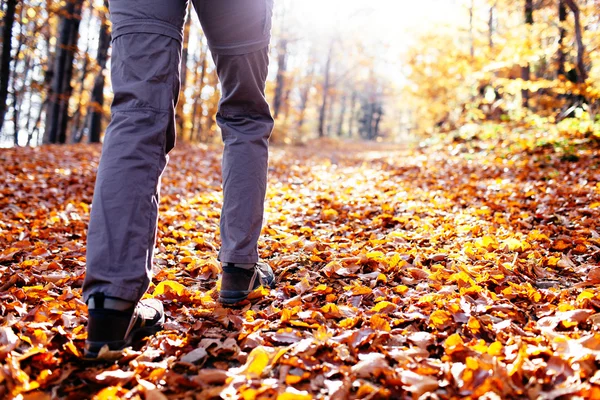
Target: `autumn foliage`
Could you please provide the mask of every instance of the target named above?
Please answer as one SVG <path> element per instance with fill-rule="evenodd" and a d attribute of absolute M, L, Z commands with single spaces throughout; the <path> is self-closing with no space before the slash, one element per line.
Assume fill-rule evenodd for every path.
<path fill-rule="evenodd" d="M 86 307 L 80 296 L 85 263 L 85 232 L 100 147 L 86 145 L 2 150 L 0 157 L 2 167 L 0 241 L 0 397 L 29 399 L 138 398 L 312 399 L 381 398 L 416 399 L 429 392 L 436 398 L 539 398 L 600 397 L 600 377 L 597 360 L 600 353 L 600 238 L 599 234 L 600 182 L 597 139 L 566 151 L 506 132 L 495 139 L 463 141 L 458 138 L 414 149 L 372 145 L 343 147 L 330 142 L 314 147 L 274 148 L 272 152 L 266 223 L 259 251 L 277 272 L 276 290 L 259 289 L 252 294 L 253 302 L 238 308 L 222 308 L 214 300 L 220 266 L 216 259 L 220 202 L 219 149 L 183 146 L 175 151 L 163 183 L 155 278 L 147 296 L 162 299 L 168 314 L 166 329 L 114 360 L 108 352 L 104 363 L 87 364 L 79 360 L 85 336 Z"/>

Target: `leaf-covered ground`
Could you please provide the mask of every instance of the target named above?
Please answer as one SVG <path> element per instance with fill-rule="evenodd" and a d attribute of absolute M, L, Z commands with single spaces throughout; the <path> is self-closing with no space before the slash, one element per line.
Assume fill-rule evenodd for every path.
<path fill-rule="evenodd" d="M 100 148 L 81 145 L 0 151 L 0 397 L 27 399 L 65 398 L 230 399 L 392 398 L 399 399 L 503 398 L 550 399 L 575 397 L 600 398 L 600 235 L 600 150 L 592 142 L 565 152 L 549 145 L 531 146 L 510 139 L 493 141 L 447 142 L 426 148 L 392 149 L 384 145 L 342 146 L 328 142 L 306 147 L 273 148 L 265 227 L 259 250 L 277 272 L 277 289 L 253 292 L 254 303 L 235 309 L 222 308 L 214 301 L 219 265 L 216 259 L 220 197 L 219 148 L 181 146 L 173 153 L 164 180 L 154 282 L 147 295 L 163 299 L 168 317 L 166 329 L 135 348 L 127 349 L 120 361 L 89 365 L 79 360 L 85 337 L 86 308 L 80 297 L 85 263 L 85 231 Z"/>

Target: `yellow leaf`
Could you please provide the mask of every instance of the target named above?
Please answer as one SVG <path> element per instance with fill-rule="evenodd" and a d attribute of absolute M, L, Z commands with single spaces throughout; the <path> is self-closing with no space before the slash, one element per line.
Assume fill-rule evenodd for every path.
<path fill-rule="evenodd" d="M 384 258 L 385 256 L 383 252 L 379 251 L 371 251 L 366 254 L 366 257 L 369 259 L 380 260 Z"/>
<path fill-rule="evenodd" d="M 479 364 L 477 360 L 475 358 L 468 356 L 465 363 L 467 367 L 468 368 L 475 371 L 476 370 L 479 368 Z"/>
<path fill-rule="evenodd" d="M 322 294 L 327 294 L 332 292 L 333 290 L 332 288 L 324 284 L 321 284 L 319 285 L 313 289 L 314 292 L 318 292 Z"/>
<path fill-rule="evenodd" d="M 395 267 L 397 266 L 401 259 L 399 254 L 397 253 L 393 253 L 395 254 L 391 257 L 387 259 L 389 260 L 387 261 L 390 267 Z"/>
<path fill-rule="evenodd" d="M 285 380 L 286 384 L 291 385 L 292 385 L 296 384 L 300 382 L 304 379 L 302 375 L 287 374 Z"/>
<path fill-rule="evenodd" d="M 489 347 L 487 351 L 490 356 L 500 356 L 502 353 L 503 347 L 501 343 L 497 341 L 494 341 Z"/>
<path fill-rule="evenodd" d="M 63 345 L 64 348 L 68 350 L 74 355 L 77 357 L 80 357 L 81 355 L 80 353 L 71 340 Z"/>
<path fill-rule="evenodd" d="M 314 230 L 308 227 L 302 227 L 301 229 L 300 227 L 300 232 L 304 234 L 305 233 L 310 234 L 308 235 L 312 235 L 313 231 Z"/>
<path fill-rule="evenodd" d="M 379 315 L 376 314 L 371 317 L 370 321 L 370 325 L 372 329 L 376 330 L 380 330 L 388 332 L 392 330 L 391 329 L 389 322 L 384 318 Z"/>
<path fill-rule="evenodd" d="M 503 244 L 511 251 L 524 250 L 529 247 L 529 243 L 519 240 L 515 238 L 508 238 L 503 241 Z"/>
<path fill-rule="evenodd" d="M 295 390 L 292 388 L 288 388 L 285 392 L 278 395 L 276 399 L 279 400 L 311 400 L 313 399 L 312 395 L 309 394 L 305 391 L 299 391 Z"/>
<path fill-rule="evenodd" d="M 575 308 L 572 304 L 568 303 L 561 303 L 557 308 L 558 311 L 562 312 L 574 310 Z"/>
<path fill-rule="evenodd" d="M 262 298 L 268 296 L 270 293 L 270 289 L 263 286 L 260 286 L 260 287 L 251 292 L 248 296 L 248 300 L 253 300 Z"/>
<path fill-rule="evenodd" d="M 479 321 L 475 318 L 471 316 L 469 319 L 467 326 L 473 333 L 477 333 L 480 331 L 481 325 Z"/>
<path fill-rule="evenodd" d="M 475 245 L 480 248 L 485 249 L 495 249 L 498 247 L 498 243 L 496 239 L 494 237 L 488 236 L 484 236 L 475 241 Z"/>
<path fill-rule="evenodd" d="M 153 296 L 158 296 L 164 294 L 168 288 L 174 292 L 178 295 L 182 295 L 185 291 L 185 287 L 181 284 L 177 282 L 169 280 L 165 280 L 167 281 L 161 281 L 156 287 L 153 293 Z"/>
<path fill-rule="evenodd" d="M 94 400 L 114 400 L 120 398 L 121 390 L 121 388 L 117 386 L 111 386 L 113 387 L 108 387 L 101 390 L 98 394 L 93 397 Z"/>
<path fill-rule="evenodd" d="M 437 328 L 441 328 L 452 320 L 452 318 L 449 313 L 443 310 L 435 310 L 430 316 L 429 325 Z"/>
<path fill-rule="evenodd" d="M 248 359 L 246 363 L 247 367 L 245 373 L 248 378 L 259 377 L 263 374 L 269 365 L 271 356 L 269 352 L 262 346 L 257 346 L 259 347 L 254 348 L 248 356 Z"/>
<path fill-rule="evenodd" d="M 547 262 L 548 266 L 557 266 L 558 262 L 562 259 L 560 257 L 556 257 L 552 256 L 547 258 Z"/>
<path fill-rule="evenodd" d="M 357 318 L 355 318 L 349 317 L 351 318 L 346 318 L 342 320 L 338 323 L 338 325 L 340 328 L 349 329 L 355 326 L 357 322 Z"/>
<path fill-rule="evenodd" d="M 577 298 L 577 302 L 580 302 L 587 299 L 591 299 L 595 297 L 595 295 L 592 291 L 588 290 L 585 290 L 579 294 Z"/>
<path fill-rule="evenodd" d="M 376 313 L 379 313 L 385 310 L 385 312 L 389 312 L 394 311 L 397 307 L 395 304 L 388 301 L 381 301 L 371 308 L 371 312 L 372 311 Z"/>
<path fill-rule="evenodd" d="M 258 397 L 257 394 L 257 390 L 250 388 L 241 391 L 241 395 L 243 400 L 254 400 Z"/>
<path fill-rule="evenodd" d="M 407 292 L 409 288 L 407 286 L 403 285 L 399 285 L 395 287 L 394 287 L 393 291 L 399 294 L 403 294 Z"/>
<path fill-rule="evenodd" d="M 332 303 L 328 303 L 321 307 L 321 311 L 329 317 L 341 317 L 341 315 L 339 309 L 337 305 Z"/>
<path fill-rule="evenodd" d="M 444 343 L 444 347 L 446 350 L 446 354 L 451 354 L 464 348 L 464 342 L 459 334 L 455 333 L 448 337 Z"/>

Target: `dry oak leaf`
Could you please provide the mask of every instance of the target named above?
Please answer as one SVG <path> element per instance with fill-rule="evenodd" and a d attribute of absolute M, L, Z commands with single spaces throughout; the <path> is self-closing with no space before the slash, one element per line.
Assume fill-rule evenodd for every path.
<path fill-rule="evenodd" d="M 377 376 L 384 372 L 392 370 L 391 369 L 386 359 L 385 355 L 377 353 L 370 353 L 366 354 L 361 354 L 358 356 L 360 361 L 350 369 L 359 378 L 368 378 L 373 376 Z"/>

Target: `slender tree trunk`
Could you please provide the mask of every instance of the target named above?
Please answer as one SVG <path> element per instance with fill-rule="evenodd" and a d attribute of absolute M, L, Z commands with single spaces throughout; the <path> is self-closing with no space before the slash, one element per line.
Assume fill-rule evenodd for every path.
<path fill-rule="evenodd" d="M 297 130 L 300 133 L 305 122 L 306 110 L 307 109 L 310 95 L 310 91 L 313 86 L 314 64 L 310 62 L 311 66 L 304 80 L 304 83 L 300 92 L 300 100 L 298 113 Z"/>
<path fill-rule="evenodd" d="M 564 40 L 566 36 L 566 30 L 565 25 L 567 16 L 567 12 L 564 0 L 559 0 L 558 4 L 559 4 L 558 10 L 559 18 L 559 39 L 558 43 L 557 66 L 557 73 L 559 76 L 562 75 L 566 75 L 565 66 L 566 57 L 564 49 Z"/>
<path fill-rule="evenodd" d="M 574 18 L 575 22 L 575 34 L 577 46 L 577 57 L 578 83 L 583 83 L 587 80 L 588 76 L 586 68 L 584 59 L 585 53 L 585 48 L 582 37 L 582 28 L 580 18 L 580 12 L 579 8 L 574 0 L 565 0 L 566 5 L 570 8 L 573 13 Z"/>
<path fill-rule="evenodd" d="M 203 48 L 201 59 L 201 70 L 199 79 L 197 85 L 196 96 L 194 100 L 192 122 L 192 132 L 190 136 L 191 140 L 196 142 L 200 141 L 201 132 L 202 124 L 202 113 L 198 114 L 201 109 L 202 97 L 201 97 L 205 84 L 206 75 L 208 63 L 207 54 L 207 50 Z"/>
<path fill-rule="evenodd" d="M 109 30 L 108 13 L 108 0 L 105 0 L 104 5 L 105 9 L 99 34 L 99 42 L 96 60 L 100 70 L 95 79 L 91 95 L 90 104 L 88 108 L 88 131 L 90 143 L 99 143 L 102 130 L 102 126 L 104 102 L 104 98 L 105 76 L 107 72 L 106 67 L 108 56 L 108 52 L 110 45 L 111 35 Z"/>
<path fill-rule="evenodd" d="M 13 89 L 12 93 L 13 101 L 13 114 L 12 112 L 14 129 L 13 144 L 15 148 L 19 146 L 18 140 L 19 128 L 19 122 L 20 108 L 18 92 L 15 84 L 13 84 Z"/>
<path fill-rule="evenodd" d="M 373 134 L 371 139 L 376 139 L 379 135 L 379 128 L 380 124 L 383 114 L 383 110 L 381 104 L 377 102 L 374 107 L 375 112 L 374 113 L 374 119 Z"/>
<path fill-rule="evenodd" d="M 474 0 L 471 0 L 471 3 L 469 9 L 469 30 L 470 50 L 470 54 L 471 58 L 474 58 L 475 54 L 475 45 L 474 24 Z"/>
<path fill-rule="evenodd" d="M 342 97 L 339 117 L 337 129 L 337 136 L 342 138 L 343 134 L 343 126 L 345 117 L 346 109 L 347 96 L 344 94 Z"/>
<path fill-rule="evenodd" d="M 358 98 L 356 90 L 353 90 L 352 96 L 351 98 L 350 109 L 348 134 L 349 138 L 354 137 L 354 129 L 356 117 L 355 114 L 357 100 Z"/>
<path fill-rule="evenodd" d="M 327 106 L 329 94 L 330 84 L 330 71 L 332 58 L 333 48 L 333 42 L 332 40 L 329 50 L 328 54 L 324 74 L 325 72 L 324 80 L 321 106 L 319 116 L 319 124 L 318 131 L 321 138 L 325 136 L 325 127 Z"/>
<path fill-rule="evenodd" d="M 61 18 L 60 33 L 57 45 L 57 53 L 52 84 L 52 92 L 48 107 L 46 126 L 46 130 L 44 140 L 45 143 L 65 143 L 68 119 L 68 106 L 72 91 L 71 81 L 73 74 L 73 62 L 76 49 L 80 23 L 82 6 L 82 2 L 75 0 L 69 0 L 63 8 L 63 15 Z"/>
<path fill-rule="evenodd" d="M 26 61 L 24 67 L 26 72 L 24 77 L 21 81 L 21 87 L 17 89 L 17 79 L 13 79 L 12 83 L 13 125 L 13 143 L 16 148 L 18 145 L 18 136 L 20 128 L 19 129 L 20 112 L 23 100 L 21 93 L 25 85 L 24 81 L 26 81 L 30 70 L 28 61 Z M 21 30 L 20 28 L 18 43 L 15 54 L 15 65 L 21 57 L 21 52 L 23 48 L 25 37 L 22 30 L 23 26 L 21 24 Z M 23 19 L 22 18 L 24 8 L 22 6 L 20 13 L 19 20 Z"/>
<path fill-rule="evenodd" d="M 326 112 L 326 135 L 330 137 L 334 136 L 335 114 L 335 108 L 337 101 L 337 94 L 334 90 L 328 102 L 328 108 Z"/>
<path fill-rule="evenodd" d="M 494 47 L 494 25 L 495 13 L 496 3 L 495 3 L 490 6 L 489 12 L 488 27 L 488 42 L 489 48 L 491 51 Z"/>
<path fill-rule="evenodd" d="M 277 48 L 278 53 L 277 62 L 278 67 L 277 71 L 275 93 L 274 91 L 273 108 L 273 114 L 275 119 L 277 119 L 281 110 L 283 97 L 285 89 L 285 84 L 287 68 L 287 52 L 288 42 L 286 38 L 281 39 Z"/>
<path fill-rule="evenodd" d="M 27 143 L 32 139 L 35 134 L 36 137 L 36 144 L 41 144 L 40 135 L 40 128 L 42 117 L 43 111 L 46 107 L 49 101 L 48 97 L 44 100 L 43 104 L 41 104 L 39 108 L 37 117 L 29 138 Z"/>
<path fill-rule="evenodd" d="M 530 26 L 534 23 L 533 15 L 533 0 L 525 0 L 525 23 Z M 527 82 L 531 80 L 530 66 L 528 62 L 527 65 L 522 67 L 521 73 L 521 77 L 523 81 Z M 529 91 L 526 89 L 522 89 L 522 95 L 523 107 L 529 107 Z"/>
<path fill-rule="evenodd" d="M 83 94 L 85 90 L 85 81 L 88 73 L 89 63 L 89 59 L 88 55 L 89 49 L 89 44 L 84 53 L 85 58 L 83 63 L 79 86 L 78 102 L 77 109 L 74 116 L 72 120 L 71 133 L 71 139 L 74 143 L 78 143 L 81 141 L 83 134 L 83 129 L 85 128 L 81 126 L 81 120 L 83 116 Z M 87 122 L 87 115 L 83 122 L 84 127 Z"/>
<path fill-rule="evenodd" d="M 177 107 L 177 112 L 176 114 L 178 129 L 180 133 L 181 137 L 185 137 L 185 122 L 184 107 L 187 102 L 185 91 L 187 83 L 188 67 L 187 65 L 189 56 L 189 44 L 191 35 L 190 34 L 192 22 L 191 11 L 191 3 L 188 7 L 187 18 L 184 27 L 184 38 L 180 74 L 180 79 L 181 83 L 180 87 L 179 100 Z"/>
<path fill-rule="evenodd" d="M 7 7 L 3 20 L 2 41 L 3 45 L 2 50 L 2 55 L 0 61 L 0 132 L 2 131 L 2 127 L 5 119 L 7 106 L 9 80 L 10 78 L 10 66 L 12 59 L 11 55 L 12 45 L 14 20 L 15 18 L 17 0 L 7 0 L 6 8 Z"/>

